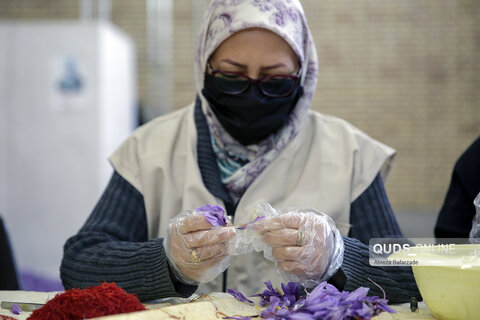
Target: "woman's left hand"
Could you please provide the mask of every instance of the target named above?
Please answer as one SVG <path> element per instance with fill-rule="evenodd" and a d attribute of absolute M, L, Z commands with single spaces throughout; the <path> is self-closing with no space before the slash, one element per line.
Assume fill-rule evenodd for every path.
<path fill-rule="evenodd" d="M 290 274 L 297 276 L 301 279 L 320 279 L 328 270 L 330 265 L 334 262 L 339 266 L 337 259 L 343 259 L 343 250 L 336 250 L 337 245 L 336 236 L 341 237 L 331 218 L 319 212 L 312 212 L 312 210 L 302 210 L 301 212 L 297 211 L 290 211 L 281 215 L 264 219 L 257 225 L 256 230 L 261 234 L 263 239 L 268 245 L 272 247 L 272 253 L 277 262 L 280 269 Z M 342 253 L 340 258 L 337 256 L 339 251 Z"/>

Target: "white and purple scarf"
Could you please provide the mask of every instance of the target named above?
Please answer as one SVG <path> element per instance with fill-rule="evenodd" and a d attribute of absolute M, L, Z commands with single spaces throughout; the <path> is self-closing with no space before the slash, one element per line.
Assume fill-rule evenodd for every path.
<path fill-rule="evenodd" d="M 195 76 L 196 84 L 202 103 L 202 109 L 206 117 L 212 139 L 213 147 L 221 173 L 222 181 L 233 200 L 237 202 L 245 191 L 262 172 L 278 155 L 296 135 L 306 118 L 314 95 L 318 73 L 317 55 L 314 43 L 310 33 L 302 6 L 298 0 L 213 0 L 207 10 L 197 43 L 195 59 Z M 206 65 L 209 57 L 223 41 L 238 31 L 250 28 L 262 28 L 270 30 L 283 38 L 292 48 L 299 60 L 302 70 L 301 81 L 304 91 L 293 110 L 287 123 L 277 132 L 255 145 L 244 146 L 229 135 L 216 118 L 202 94 Z"/>

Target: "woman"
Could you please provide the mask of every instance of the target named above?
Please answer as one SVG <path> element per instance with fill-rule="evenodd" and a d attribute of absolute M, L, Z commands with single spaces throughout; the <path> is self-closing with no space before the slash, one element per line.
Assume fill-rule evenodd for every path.
<path fill-rule="evenodd" d="M 308 224 L 318 225 L 323 231 L 310 235 L 318 244 L 304 248 L 300 231 L 307 225 L 301 217 L 293 217 L 293 224 L 281 217 L 263 223 L 262 235 L 270 246 L 280 269 L 287 273 L 300 274 L 310 267 L 313 277 L 321 278 L 339 254 L 344 253 L 343 262 L 331 281 L 342 289 L 352 290 L 359 286 L 370 286 L 372 294 L 383 294 L 368 278 L 385 288 L 390 302 L 403 302 L 419 295 L 410 269 L 370 267 L 368 263 L 368 240 L 373 237 L 400 237 L 401 234 L 385 194 L 380 171 L 387 172 L 394 150 L 374 140 L 344 121 L 310 110 L 318 73 L 316 50 L 299 1 L 214 0 L 207 11 L 196 51 L 195 76 L 198 93 L 196 101 L 190 106 L 154 120 L 137 130 L 109 159 L 116 171 L 92 214 L 78 234 L 67 241 L 60 274 L 66 287 L 91 285 L 101 281 L 113 281 L 145 300 L 178 295 L 187 296 L 197 290 L 196 282 L 206 270 L 213 270 L 226 256 L 226 242 L 236 234 L 231 228 L 212 228 L 205 220 L 188 219 L 169 230 L 169 222 L 183 210 L 210 204 L 220 204 L 233 217 L 235 226 L 248 222 L 257 202 L 268 202 L 277 208 L 293 206 L 316 209 L 326 213 L 335 221 L 336 227 L 331 228 L 314 215 Z M 230 287 L 249 294 L 258 292 L 265 281 L 276 275 L 272 264 L 256 253 L 232 257 L 229 269 L 208 287 L 210 291 Z M 313 249 L 315 261 L 312 265 L 294 259 L 298 253 Z M 192 244 L 175 251 L 173 244 L 186 239 Z M 328 249 L 340 236 L 344 240 L 340 248 Z M 166 235 L 169 245 L 163 248 L 163 239 Z"/>

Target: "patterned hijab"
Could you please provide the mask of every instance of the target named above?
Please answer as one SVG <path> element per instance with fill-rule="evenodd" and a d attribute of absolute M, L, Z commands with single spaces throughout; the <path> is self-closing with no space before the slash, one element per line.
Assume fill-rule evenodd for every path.
<path fill-rule="evenodd" d="M 314 43 L 310 33 L 302 6 L 298 0 L 213 0 L 206 12 L 196 48 L 195 61 L 195 77 L 197 90 L 202 102 L 202 109 L 206 117 L 211 136 L 213 149 L 216 155 L 221 174 L 221 178 L 233 200 L 237 202 L 246 190 L 261 173 L 278 155 L 289 142 L 295 137 L 306 118 L 314 95 L 318 73 L 317 56 Z M 205 97 L 201 94 L 204 84 L 204 76 L 208 59 L 220 44 L 234 33 L 247 28 L 262 28 L 272 31 L 284 39 L 291 47 L 298 57 L 302 69 L 301 82 L 304 92 L 297 102 L 286 124 L 278 131 L 257 144 L 245 146 L 236 141 L 221 125 L 211 110 Z"/>

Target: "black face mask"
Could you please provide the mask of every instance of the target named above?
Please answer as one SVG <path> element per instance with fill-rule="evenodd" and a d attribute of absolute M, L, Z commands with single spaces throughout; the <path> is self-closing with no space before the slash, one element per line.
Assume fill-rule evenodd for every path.
<path fill-rule="evenodd" d="M 303 90 L 298 81 L 294 90 L 290 95 L 286 97 L 274 98 L 265 96 L 260 90 L 257 83 L 253 83 L 246 92 L 235 95 L 231 95 L 220 92 L 215 86 L 213 82 L 213 76 L 209 74 L 205 74 L 204 87 L 202 91 L 216 117 L 221 124 L 230 135 L 244 145 L 248 145 L 260 142 L 269 135 L 278 131 L 285 123 L 299 98 L 303 94 Z"/>

